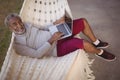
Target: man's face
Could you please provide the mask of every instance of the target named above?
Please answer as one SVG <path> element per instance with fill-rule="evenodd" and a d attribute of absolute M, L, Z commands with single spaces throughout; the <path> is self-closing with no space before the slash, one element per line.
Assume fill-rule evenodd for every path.
<path fill-rule="evenodd" d="M 26 30 L 24 25 L 22 21 L 20 21 L 22 20 L 17 17 L 14 17 L 10 19 L 9 22 L 9 26 L 10 30 L 16 34 L 22 35 L 21 34 L 25 33 Z"/>

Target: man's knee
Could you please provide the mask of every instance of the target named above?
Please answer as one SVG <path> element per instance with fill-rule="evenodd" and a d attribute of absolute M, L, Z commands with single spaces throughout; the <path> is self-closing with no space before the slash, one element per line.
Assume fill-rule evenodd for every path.
<path fill-rule="evenodd" d="M 87 19 L 85 18 L 81 18 L 81 19 L 83 22 L 87 22 Z"/>

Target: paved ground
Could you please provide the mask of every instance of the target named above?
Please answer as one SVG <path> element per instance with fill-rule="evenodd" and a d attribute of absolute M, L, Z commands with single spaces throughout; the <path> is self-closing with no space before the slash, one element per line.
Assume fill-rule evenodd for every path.
<path fill-rule="evenodd" d="M 120 33 L 120 0 L 68 0 L 69 2 L 69 4 L 73 14 L 73 17 L 76 18 L 82 17 L 87 18 L 91 26 L 94 31 L 95 35 L 102 40 L 106 41 L 110 43 L 110 47 L 105 50 L 107 50 L 111 52 L 116 55 L 117 59 L 116 61 L 112 62 L 108 62 L 101 59 L 91 54 L 90 53 L 90 57 L 95 58 L 95 62 L 93 64 L 92 68 L 96 77 L 96 80 L 120 80 L 120 49 L 119 50 L 120 44 L 120 40 L 119 42 L 120 36 L 119 37 Z"/>

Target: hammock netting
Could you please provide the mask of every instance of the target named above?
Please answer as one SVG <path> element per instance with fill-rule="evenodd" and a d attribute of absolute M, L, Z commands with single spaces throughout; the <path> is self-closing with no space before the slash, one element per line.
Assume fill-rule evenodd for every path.
<path fill-rule="evenodd" d="M 92 70 L 90 70 L 90 67 L 93 61 L 88 59 L 88 55 L 81 49 L 79 49 L 69 54 L 62 57 L 45 57 L 41 59 L 33 58 L 25 56 L 22 56 L 16 53 L 14 48 L 13 47 L 14 39 L 14 35 L 12 35 L 11 42 L 5 58 L 0 74 L 0 80 L 94 80 L 95 78 L 92 72 Z M 24 22 L 28 22 L 39 26 L 38 28 L 46 28 L 45 26 L 50 24 L 65 15 L 71 18 L 72 18 L 72 16 L 67 0 L 24 0 L 24 2 L 20 12 L 20 15 L 22 19 Z"/>

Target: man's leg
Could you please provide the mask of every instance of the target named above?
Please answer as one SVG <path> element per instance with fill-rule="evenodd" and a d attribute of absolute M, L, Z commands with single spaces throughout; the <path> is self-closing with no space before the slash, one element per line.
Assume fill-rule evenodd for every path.
<path fill-rule="evenodd" d="M 84 39 L 74 38 L 67 38 L 69 39 L 64 40 L 66 39 L 58 41 L 57 48 L 57 53 L 58 57 L 61 56 L 63 56 L 70 53 L 71 52 L 72 52 L 78 49 L 84 49 L 86 52 L 95 54 L 102 58 L 107 59 L 105 60 L 111 61 L 115 59 L 115 56 L 108 52 L 104 50 L 100 49 L 97 48 L 87 41 L 83 40 Z"/>
<path fill-rule="evenodd" d="M 89 43 L 89 42 L 82 39 L 75 38 L 71 37 L 58 41 L 57 49 L 58 53 L 58 56 L 62 56 L 67 54 L 75 50 L 80 49 L 84 49 L 86 52 L 91 53 L 97 54 L 99 56 L 105 59 L 110 60 L 114 60 L 115 58 L 115 56 L 108 52 L 104 50 L 96 48 L 93 44 Z M 94 42 L 96 39 L 96 38 L 93 33 L 88 23 L 84 21 L 86 20 L 82 18 L 81 19 L 77 19 L 73 21 L 73 36 L 81 32 L 81 31 L 84 32 L 82 31 L 87 31 L 87 30 L 89 31 L 84 33 L 88 34 L 89 38 Z"/>
<path fill-rule="evenodd" d="M 72 52 L 78 49 L 83 49 L 83 39 L 74 38 L 72 37 L 68 37 L 70 38 L 66 38 L 58 41 L 57 44 L 57 55 L 58 57 L 63 56 L 70 53 L 71 52 Z"/>
<path fill-rule="evenodd" d="M 97 39 L 93 33 L 93 32 L 88 23 L 86 19 L 82 18 L 74 20 L 73 25 L 73 35 L 75 35 L 81 32 L 81 31 L 93 42 L 95 42 Z"/>
<path fill-rule="evenodd" d="M 80 19 L 74 20 L 74 22 L 73 26 L 74 24 L 73 29 L 73 33 L 74 35 L 80 33 L 81 30 L 84 34 L 85 35 L 93 42 L 94 46 L 102 48 L 104 48 L 108 47 L 108 43 L 107 42 L 103 42 L 103 41 L 97 39 L 94 34 L 91 28 L 86 19 L 82 18 Z"/>
<path fill-rule="evenodd" d="M 84 40 L 83 42 L 84 48 L 83 48 L 86 52 L 95 54 L 99 54 L 101 51 L 102 50 L 98 49 L 90 43 L 88 41 Z"/>
<path fill-rule="evenodd" d="M 102 58 L 108 61 L 112 61 L 116 59 L 116 57 L 112 54 L 111 53 L 106 51 L 102 49 L 99 49 L 94 46 L 92 45 L 94 44 L 89 43 L 89 42 L 84 40 L 83 42 L 84 48 L 85 51 L 89 53 L 93 53 Z"/>
<path fill-rule="evenodd" d="M 85 40 L 77 38 L 67 38 L 69 39 L 64 40 L 66 39 L 62 40 L 59 40 L 57 44 L 57 46 L 58 56 L 62 56 L 67 54 L 78 49 L 84 49 L 86 52 L 96 54 L 100 53 L 101 51 L 102 50 L 98 49 L 92 45 L 92 44 Z"/>
<path fill-rule="evenodd" d="M 82 32 L 93 42 L 95 42 L 97 39 L 94 34 L 91 28 L 86 19 L 83 18 L 82 21 L 83 19 L 84 26 L 84 30 Z"/>

